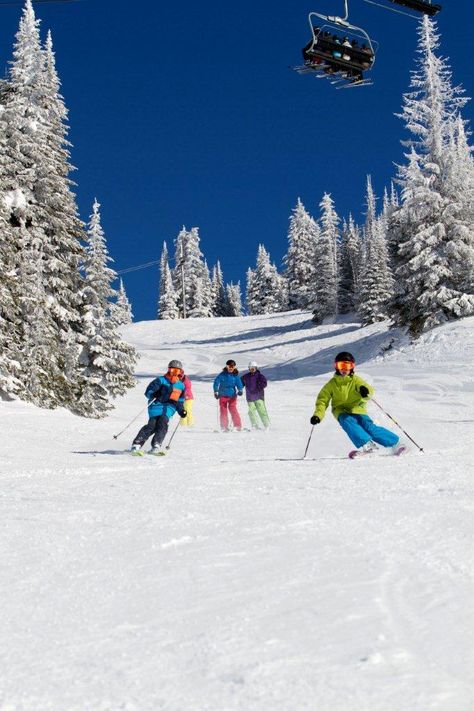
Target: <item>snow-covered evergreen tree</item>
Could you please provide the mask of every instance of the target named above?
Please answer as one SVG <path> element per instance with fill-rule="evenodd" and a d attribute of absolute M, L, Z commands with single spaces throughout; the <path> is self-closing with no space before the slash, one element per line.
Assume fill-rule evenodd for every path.
<path fill-rule="evenodd" d="M 386 241 L 386 230 L 383 215 L 374 221 L 366 238 L 365 259 L 362 268 L 358 306 L 358 312 L 364 325 L 387 319 L 389 315 L 389 305 L 393 292 L 393 279 L 389 264 L 388 251 Z"/>
<path fill-rule="evenodd" d="M 213 316 L 218 317 L 225 317 L 231 315 L 229 312 L 230 310 L 227 291 L 225 285 L 221 266 L 219 260 L 213 269 L 212 280 L 213 306 Z"/>
<path fill-rule="evenodd" d="M 290 223 L 288 235 L 288 249 L 284 259 L 285 269 L 284 273 L 288 286 L 288 309 L 305 309 L 309 307 L 312 301 L 315 276 L 315 248 L 319 232 L 319 227 L 313 218 L 309 215 L 299 197 L 290 219 Z"/>
<path fill-rule="evenodd" d="M 230 283 L 226 285 L 226 290 L 228 306 L 228 316 L 235 317 L 242 316 L 243 312 L 240 282 L 236 284 Z"/>
<path fill-rule="evenodd" d="M 402 203 L 396 214 L 399 222 L 399 231 L 395 265 L 396 292 L 393 305 L 397 322 L 408 326 L 413 337 L 449 319 L 474 313 L 474 295 L 464 291 L 454 277 L 452 256 L 465 248 L 458 249 L 465 233 L 463 229 L 458 230 L 452 218 L 453 178 L 455 171 L 449 169 L 452 159 L 452 148 L 449 144 L 453 118 L 467 101 L 459 87 L 453 86 L 450 69 L 447 60 L 437 55 L 439 40 L 435 21 L 425 16 L 420 23 L 419 33 L 417 66 L 411 77 L 411 91 L 404 95 L 401 117 L 414 138 L 408 142 L 407 164 L 399 169 L 399 181 L 402 187 Z"/>
<path fill-rule="evenodd" d="M 366 219 L 364 227 L 364 251 L 359 280 L 358 302 L 357 309 L 363 324 L 369 324 L 388 318 L 389 303 L 393 293 L 393 280 L 390 267 L 386 238 L 387 229 L 384 214 L 377 218 L 376 209 L 376 198 L 373 190 L 370 175 L 367 179 L 366 208 Z"/>
<path fill-rule="evenodd" d="M 321 214 L 320 221 L 321 227 L 316 244 L 315 255 L 315 278 L 313 292 L 313 321 L 320 324 L 325 317 L 337 315 L 338 289 L 338 283 L 339 279 L 337 262 L 338 244 L 340 238 L 339 227 L 339 218 L 335 210 L 333 201 L 330 194 L 325 193 L 320 203 Z"/>
<path fill-rule="evenodd" d="M 116 295 L 116 300 L 111 306 L 111 313 L 115 323 L 118 326 L 131 324 L 133 320 L 132 308 L 126 293 L 123 281 L 121 278 L 119 284 L 119 288 Z"/>
<path fill-rule="evenodd" d="M 184 266 L 185 301 L 185 312 L 187 317 L 212 317 L 213 299 L 212 285 L 208 268 L 200 248 L 200 240 L 198 228 L 194 227 L 188 232 L 184 226 L 175 240 L 175 260 L 176 266 L 173 272 L 173 280 L 178 297 L 178 306 L 182 314 L 183 312 L 181 280 L 182 282 L 181 265 Z"/>
<path fill-rule="evenodd" d="M 355 310 L 355 278 L 349 245 L 352 238 L 349 226 L 344 219 L 341 232 L 341 239 L 339 244 L 338 257 L 339 286 L 338 293 L 338 313 L 342 314 L 351 312 Z"/>
<path fill-rule="evenodd" d="M 109 400 L 110 396 L 123 395 L 126 390 L 134 385 L 133 371 L 136 360 L 136 353 L 132 346 L 122 341 L 116 324 L 110 313 L 110 299 L 116 295 L 111 285 L 117 274 L 107 265 L 111 260 L 107 251 L 105 236 L 101 224 L 99 204 L 95 199 L 87 235 L 87 243 L 85 260 L 83 265 L 85 282 L 82 295 L 83 307 L 83 349 L 81 356 L 82 373 L 79 383 L 79 396 L 77 406 L 77 413 L 92 417 L 102 417 L 111 407 Z"/>
<path fill-rule="evenodd" d="M 44 406 L 71 405 L 75 402 L 74 369 L 78 366 L 71 354 L 79 354 L 81 278 L 79 272 L 79 261 L 82 253 L 81 238 L 83 234 L 68 176 L 70 172 L 65 106 L 60 94 L 50 35 L 44 52 L 41 46 L 38 22 L 35 17 L 31 0 L 26 0 L 15 43 L 14 56 L 9 75 L 9 89 L 2 94 L 3 109 L 0 113 L 0 190 L 9 209 L 8 252 L 15 262 L 14 269 L 19 276 L 17 300 L 23 321 L 18 328 L 20 361 L 19 377 L 23 384 L 19 394 Z M 29 384 L 31 367 L 39 369 L 34 381 L 41 384 L 35 397 Z M 40 344 L 31 345 L 34 331 L 40 334 Z M 43 363 L 42 348 L 49 350 L 49 363 Z M 35 364 L 27 360 L 37 354 L 39 361 Z M 37 259 L 34 266 L 30 263 L 32 258 Z M 41 314 L 42 324 L 36 318 Z"/>
<path fill-rule="evenodd" d="M 464 294 L 467 298 L 457 300 L 455 313 L 458 317 L 471 313 L 474 290 L 474 168 L 473 149 L 469 146 L 464 123 L 461 117 L 457 116 L 451 123 L 448 140 L 446 168 L 447 176 L 446 180 L 449 199 L 444 215 L 446 226 L 446 237 L 447 245 L 446 250 L 451 276 L 448 288 L 455 294 Z"/>
<path fill-rule="evenodd" d="M 159 294 L 157 314 L 157 319 L 167 320 L 179 318 L 178 299 L 178 295 L 175 289 L 171 271 L 169 265 L 169 259 L 167 245 L 164 241 L 160 262 L 160 271 Z"/>
<path fill-rule="evenodd" d="M 278 272 L 276 267 L 270 260 L 270 255 L 261 243 L 258 248 L 256 266 L 255 270 L 249 270 L 247 273 L 247 307 L 250 314 L 269 314 L 285 310 L 286 306 L 287 294 L 286 282 Z"/>
<path fill-rule="evenodd" d="M 384 190 L 382 215 L 386 228 L 386 241 L 389 257 L 389 262 L 392 269 L 396 257 L 400 230 L 398 211 L 399 207 L 399 198 L 394 184 L 392 180 L 390 196 L 385 188 Z"/>
<path fill-rule="evenodd" d="M 13 229 L 9 221 L 10 209 L 7 205 L 0 185 L 0 397 L 18 395 L 21 389 L 21 384 L 18 378 L 20 370 L 19 346 L 20 340 L 19 328 L 20 324 L 18 273 L 17 269 L 16 250 L 12 233 Z"/>

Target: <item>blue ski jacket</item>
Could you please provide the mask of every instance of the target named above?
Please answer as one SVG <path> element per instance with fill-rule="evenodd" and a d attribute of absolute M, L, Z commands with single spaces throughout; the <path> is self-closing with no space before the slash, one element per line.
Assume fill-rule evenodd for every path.
<path fill-rule="evenodd" d="M 214 393 L 217 393 L 221 397 L 235 397 L 238 393 L 242 394 L 243 388 L 243 384 L 239 375 L 231 373 L 224 369 L 215 379 L 213 385 Z"/>
<path fill-rule="evenodd" d="M 149 383 L 146 389 L 145 394 L 149 401 L 148 414 L 150 418 L 159 416 L 165 414 L 170 419 L 175 413 L 184 411 L 184 395 L 185 385 L 179 380 L 173 384 L 166 376 L 159 376 Z"/>

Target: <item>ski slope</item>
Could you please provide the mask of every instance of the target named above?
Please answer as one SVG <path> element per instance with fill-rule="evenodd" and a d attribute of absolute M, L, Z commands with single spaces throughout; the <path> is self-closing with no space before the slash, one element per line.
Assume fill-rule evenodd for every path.
<path fill-rule="evenodd" d="M 315 328 L 306 313 L 294 312 L 263 317 L 137 323 L 124 332 L 141 352 L 136 386 L 104 421 L 83 420 L 63 410 L 47 411 L 19 402 L 0 402 L 1 440 L 0 710 L 10 711 L 471 711 L 474 707 L 473 468 L 474 318 L 436 329 L 412 346 L 383 323 L 362 329 L 349 318 Z M 376 398 L 424 449 L 402 457 L 376 456 L 347 460 L 351 445 L 330 414 L 314 431 L 307 461 L 300 461 L 309 435 L 315 395 L 330 376 L 335 353 L 343 349 L 355 353 L 358 372 L 376 386 Z M 196 427 L 179 430 L 167 458 L 132 458 L 125 453 L 145 414 L 116 441 L 112 438 L 144 407 L 143 390 L 173 357 L 181 359 L 194 383 Z M 249 359 L 256 359 L 270 381 L 266 397 L 273 428 L 268 432 L 216 433 L 217 409 L 211 382 L 230 356 L 243 372 Z M 368 412 L 383 425 L 394 427 L 373 404 Z"/>

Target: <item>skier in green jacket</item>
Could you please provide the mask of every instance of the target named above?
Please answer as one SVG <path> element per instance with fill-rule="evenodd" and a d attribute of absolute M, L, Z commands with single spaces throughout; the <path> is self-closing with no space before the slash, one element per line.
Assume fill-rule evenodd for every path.
<path fill-rule="evenodd" d="M 373 452 L 377 449 L 377 444 L 392 448 L 393 454 L 400 454 L 406 449 L 399 446 L 399 436 L 387 429 L 376 425 L 366 412 L 367 403 L 374 392 L 373 388 L 359 376 L 354 373 L 355 365 L 355 358 L 348 352 L 340 352 L 335 359 L 335 374 L 323 387 L 317 397 L 314 413 L 310 420 L 312 426 L 320 423 L 324 417 L 327 408 L 331 402 L 332 413 L 351 440 L 357 449 L 349 453 L 350 458 Z"/>

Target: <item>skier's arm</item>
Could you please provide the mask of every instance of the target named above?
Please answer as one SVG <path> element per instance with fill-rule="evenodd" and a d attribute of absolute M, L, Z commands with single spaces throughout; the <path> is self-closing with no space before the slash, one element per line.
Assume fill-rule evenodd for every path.
<path fill-rule="evenodd" d="M 259 384 L 262 389 L 265 389 L 267 386 L 267 380 L 265 376 L 261 373 L 259 373 Z"/>
<path fill-rule="evenodd" d="M 215 379 L 213 385 L 214 394 L 217 394 L 219 390 L 219 387 L 221 379 L 221 374 L 219 374 Z"/>
<path fill-rule="evenodd" d="M 235 385 L 237 390 L 237 394 L 240 395 L 242 395 L 243 389 L 244 386 L 240 377 L 241 376 L 237 376 Z"/>
<path fill-rule="evenodd" d="M 157 378 L 151 382 L 148 386 L 145 392 L 145 396 L 146 396 L 148 400 L 152 400 L 157 397 L 162 386 L 160 379 Z"/>
<path fill-rule="evenodd" d="M 332 389 L 329 381 L 320 391 L 317 397 L 314 411 L 313 416 L 318 417 L 320 421 L 324 418 L 326 410 L 329 404 L 332 397 Z"/>

